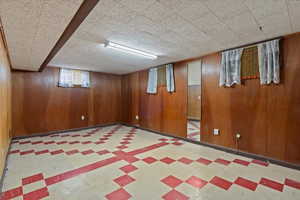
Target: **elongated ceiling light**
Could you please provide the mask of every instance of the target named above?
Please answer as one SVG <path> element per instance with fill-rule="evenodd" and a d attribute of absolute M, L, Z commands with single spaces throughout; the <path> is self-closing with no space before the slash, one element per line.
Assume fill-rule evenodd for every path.
<path fill-rule="evenodd" d="M 111 42 L 107 42 L 104 46 L 108 48 L 114 49 L 117 50 L 128 53 L 141 56 L 151 59 L 157 59 L 158 56 L 152 54 L 139 50 L 128 47 L 118 44 Z"/>

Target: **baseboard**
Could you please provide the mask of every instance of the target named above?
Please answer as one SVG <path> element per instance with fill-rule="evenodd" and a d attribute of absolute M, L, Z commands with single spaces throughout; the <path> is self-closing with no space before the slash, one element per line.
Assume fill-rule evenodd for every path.
<path fill-rule="evenodd" d="M 13 140 L 20 139 L 23 139 L 35 137 L 46 136 L 54 134 L 62 134 L 70 132 L 78 131 L 94 128 L 110 126 L 115 125 L 121 124 L 117 122 L 115 123 L 110 123 L 97 125 L 85 127 L 70 129 L 54 131 L 46 132 L 42 133 L 38 133 L 31 135 L 21 136 L 13 137 L 12 141 Z"/>
<path fill-rule="evenodd" d="M 1 196 L 1 195 L 3 187 L 4 178 L 6 174 L 8 161 L 9 151 L 10 153 L 12 139 L 11 138 L 6 154 L 6 158 L 5 158 L 3 171 L 0 179 L 0 198 Z"/>
<path fill-rule="evenodd" d="M 142 130 L 144 130 L 157 134 L 169 137 L 177 138 L 178 139 L 191 143 L 204 146 L 223 151 L 229 153 L 246 157 L 259 160 L 270 163 L 289 168 L 291 169 L 300 170 L 300 165 L 295 164 L 279 160 L 265 156 L 251 153 L 237 150 L 235 149 L 222 146 L 208 143 L 195 141 L 180 137 L 168 134 L 168 133 L 159 132 L 151 129 L 145 128 L 138 126 L 134 126 L 129 124 L 123 123 L 121 124 L 123 125 L 138 128 Z"/>

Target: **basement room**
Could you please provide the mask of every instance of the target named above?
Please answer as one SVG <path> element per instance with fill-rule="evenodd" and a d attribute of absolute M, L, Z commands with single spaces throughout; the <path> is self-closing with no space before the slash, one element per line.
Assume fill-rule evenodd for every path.
<path fill-rule="evenodd" d="M 0 200 L 221 200 L 300 200 L 300 0 L 0 0 Z"/>

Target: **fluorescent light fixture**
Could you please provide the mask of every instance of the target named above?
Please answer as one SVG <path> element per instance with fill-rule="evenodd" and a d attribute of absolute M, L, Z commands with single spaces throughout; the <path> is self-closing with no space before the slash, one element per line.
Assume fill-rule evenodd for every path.
<path fill-rule="evenodd" d="M 158 56 L 142 51 L 128 47 L 118 44 L 111 42 L 107 42 L 105 45 L 105 47 L 113 49 L 124 52 L 132 54 L 141 56 L 151 59 L 157 59 Z"/>

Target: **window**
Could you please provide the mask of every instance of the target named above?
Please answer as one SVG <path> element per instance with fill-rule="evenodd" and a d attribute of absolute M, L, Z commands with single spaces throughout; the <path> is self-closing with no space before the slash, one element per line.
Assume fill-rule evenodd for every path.
<path fill-rule="evenodd" d="M 258 50 L 257 46 L 252 46 L 254 47 L 245 48 L 242 55 L 241 60 L 241 78 L 242 80 L 251 79 L 258 79 L 259 77 L 259 73 L 258 54 Z"/>
<path fill-rule="evenodd" d="M 75 70 L 69 69 L 65 69 L 61 68 L 60 70 L 59 77 L 59 81 L 58 86 L 61 87 L 82 87 L 86 88 L 90 87 L 90 76 L 88 71 Z"/>
<path fill-rule="evenodd" d="M 164 66 L 159 66 L 158 68 L 158 72 L 157 85 L 160 86 L 166 86 L 166 67 Z"/>

